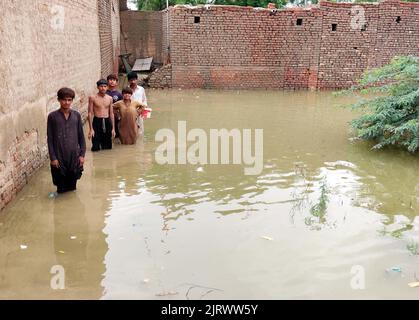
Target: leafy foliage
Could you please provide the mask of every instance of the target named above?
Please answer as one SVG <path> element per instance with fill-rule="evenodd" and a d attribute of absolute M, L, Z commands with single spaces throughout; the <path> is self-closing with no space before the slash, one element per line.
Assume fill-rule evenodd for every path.
<path fill-rule="evenodd" d="M 355 109 L 363 109 L 365 112 L 362 116 L 352 121 L 352 126 L 356 129 L 358 138 L 375 141 L 374 149 L 380 149 L 389 145 L 394 145 L 401 146 L 414 154 L 419 148 L 419 57 L 411 56 L 400 56 L 392 59 L 390 63 L 380 68 L 372 70 L 367 70 L 363 75 L 357 85 L 344 92 L 351 92 L 358 91 L 362 93 L 380 93 L 371 99 L 363 99 L 351 106 Z"/>
<path fill-rule="evenodd" d="M 275 3 L 277 8 L 283 8 L 287 3 L 291 3 L 298 6 L 304 6 L 309 1 L 299 0 L 169 0 L 169 5 L 172 6 L 178 4 L 203 5 L 202 4 L 210 3 L 217 5 L 231 5 L 246 6 L 261 7 L 266 8 L 269 2 Z M 166 8 L 166 0 L 136 0 L 138 10 L 149 11 L 157 11 L 162 10 Z M 359 3 L 366 2 L 378 2 L 378 0 L 352 0 L 354 1 L 346 0 L 345 1 L 339 0 L 329 0 L 329 2 L 355 2 Z M 310 0 L 311 4 L 317 4 L 319 0 Z M 419 2 L 419 0 L 410 0 L 408 1 Z"/>
<path fill-rule="evenodd" d="M 327 184 L 325 176 L 320 183 L 320 195 L 317 203 L 310 207 L 310 216 L 305 218 L 305 225 L 313 226 L 319 229 L 322 227 L 319 227 L 327 222 L 326 216 L 327 212 L 327 205 L 329 201 L 329 195 L 330 191 Z"/>
<path fill-rule="evenodd" d="M 287 0 L 169 0 L 169 5 L 171 6 L 179 4 L 202 5 L 208 3 L 218 5 L 232 5 L 245 6 L 262 7 L 266 8 L 269 3 L 275 3 L 278 8 L 283 7 L 287 2 Z M 166 8 L 166 0 L 137 0 L 137 6 L 138 10 L 142 10 L 146 11 L 153 10 L 162 10 Z M 294 0 L 292 1 L 298 1 Z"/>

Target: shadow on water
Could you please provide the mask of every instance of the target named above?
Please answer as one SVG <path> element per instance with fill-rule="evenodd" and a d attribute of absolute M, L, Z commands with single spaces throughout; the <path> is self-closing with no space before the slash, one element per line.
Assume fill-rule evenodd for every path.
<path fill-rule="evenodd" d="M 55 199 L 53 207 L 54 231 L 54 246 L 57 264 L 63 267 L 65 271 L 65 282 L 67 287 L 79 287 L 84 285 L 89 281 L 88 270 L 87 257 L 88 235 L 89 231 L 86 216 L 85 207 L 78 197 L 77 193 L 71 193 L 62 197 Z M 71 219 L 69 219 L 69 213 L 67 207 L 70 201 L 72 205 Z"/>

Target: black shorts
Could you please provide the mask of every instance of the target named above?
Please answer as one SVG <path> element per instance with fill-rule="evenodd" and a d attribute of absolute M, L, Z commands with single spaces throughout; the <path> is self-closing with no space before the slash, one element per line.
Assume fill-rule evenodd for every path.
<path fill-rule="evenodd" d="M 92 122 L 92 126 L 94 131 L 94 137 L 92 137 L 92 146 L 91 151 L 98 151 L 102 149 L 112 149 L 112 126 L 110 118 L 102 118 L 94 117 Z"/>

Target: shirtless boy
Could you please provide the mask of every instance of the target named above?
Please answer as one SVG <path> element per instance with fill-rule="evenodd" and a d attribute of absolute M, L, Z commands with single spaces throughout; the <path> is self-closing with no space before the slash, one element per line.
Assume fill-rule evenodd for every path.
<path fill-rule="evenodd" d="M 102 79 L 97 82 L 98 93 L 89 97 L 88 115 L 89 123 L 89 131 L 88 138 L 92 140 L 92 146 L 91 151 L 98 151 L 102 149 L 112 149 L 112 139 L 115 135 L 114 124 L 114 115 L 112 107 L 113 101 L 112 97 L 106 94 L 108 87 L 106 79 Z"/>

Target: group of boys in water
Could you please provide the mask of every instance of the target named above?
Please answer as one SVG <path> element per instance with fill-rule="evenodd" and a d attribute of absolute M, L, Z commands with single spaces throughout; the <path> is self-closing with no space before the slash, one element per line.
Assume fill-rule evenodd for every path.
<path fill-rule="evenodd" d="M 106 79 L 100 79 L 97 83 L 98 93 L 89 97 L 88 114 L 89 131 L 88 138 L 92 140 L 92 152 L 111 148 L 113 138 L 119 138 L 121 144 L 135 144 L 139 134 L 143 134 L 144 130 L 142 111 L 148 106 L 144 88 L 137 84 L 138 76 L 134 71 L 127 75 L 129 86 L 123 89 L 121 94 L 118 90 L 118 76 L 111 74 Z M 76 94 L 71 88 L 61 88 L 57 93 L 57 98 L 60 104 L 60 109 L 53 111 L 48 115 L 47 128 L 47 138 L 53 184 L 57 186 L 57 193 L 75 190 L 77 181 L 82 174 L 86 149 L 86 145 L 80 113 L 70 108 Z"/>

